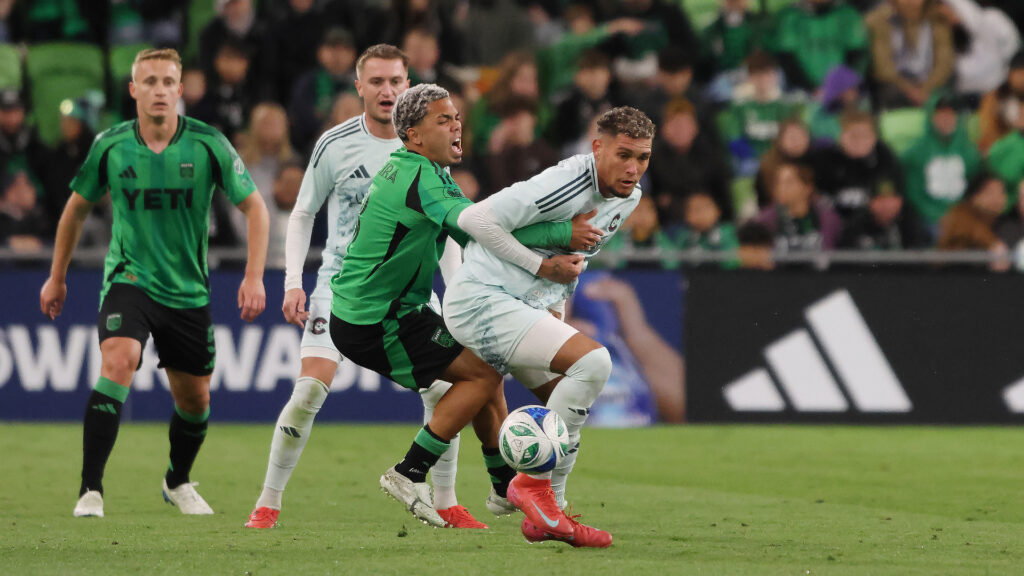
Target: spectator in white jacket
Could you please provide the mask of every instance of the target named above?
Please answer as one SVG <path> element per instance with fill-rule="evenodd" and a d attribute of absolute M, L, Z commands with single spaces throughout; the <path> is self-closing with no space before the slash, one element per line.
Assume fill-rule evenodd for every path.
<path fill-rule="evenodd" d="M 998 87 L 1006 78 L 1009 60 L 1020 48 L 1020 37 L 1015 25 L 1002 10 L 989 6 L 987 0 L 943 0 L 940 9 L 953 28 L 954 44 L 957 55 L 955 89 L 960 95 L 978 97 Z"/>

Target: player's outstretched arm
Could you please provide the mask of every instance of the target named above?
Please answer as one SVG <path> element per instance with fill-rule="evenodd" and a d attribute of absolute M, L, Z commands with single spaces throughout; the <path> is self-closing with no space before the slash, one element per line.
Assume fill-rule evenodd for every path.
<path fill-rule="evenodd" d="M 74 250 L 80 238 L 84 221 L 95 205 L 76 192 L 72 192 L 63 211 L 57 228 L 50 273 L 40 292 L 40 305 L 42 313 L 53 320 L 60 314 L 67 294 L 65 279 L 67 270 Z"/>
<path fill-rule="evenodd" d="M 457 220 L 458 226 L 491 252 L 503 259 L 520 267 L 534 275 L 559 283 L 568 283 L 575 279 L 582 269 L 583 256 L 573 255 L 545 259 L 522 244 L 515 235 L 504 229 L 488 208 L 490 204 L 486 201 L 472 205 L 462 211 Z M 550 245 L 563 247 L 568 245 L 573 234 L 573 224 L 569 222 L 543 222 L 535 225 L 551 225 L 553 230 L 559 230 L 560 238 Z"/>
<path fill-rule="evenodd" d="M 245 276 L 238 290 L 238 305 L 241 311 L 241 318 L 248 322 L 254 320 L 265 308 L 266 295 L 263 280 L 269 233 L 269 213 L 259 191 L 254 191 L 236 206 L 245 214 L 247 221 L 247 239 L 248 249 Z"/>

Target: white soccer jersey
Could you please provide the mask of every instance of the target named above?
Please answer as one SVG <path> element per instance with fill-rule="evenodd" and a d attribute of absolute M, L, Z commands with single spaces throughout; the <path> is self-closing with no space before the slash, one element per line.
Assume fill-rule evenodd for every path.
<path fill-rule="evenodd" d="M 510 231 L 543 221 L 567 221 L 579 214 L 587 213 L 596 208 L 598 213 L 589 221 L 594 226 L 601 229 L 604 235 L 595 247 L 581 254 L 588 258 L 599 252 L 602 245 L 617 231 L 639 202 L 641 190 L 638 184 L 629 197 L 603 197 L 599 190 L 593 153 L 571 157 L 525 181 L 514 184 L 488 199 L 492 215 L 504 229 Z M 536 277 L 529 272 L 493 254 L 475 241 L 471 241 L 465 249 L 463 266 L 456 276 L 464 275 L 484 284 L 498 287 L 534 308 L 547 308 L 569 297 L 577 284 L 564 285 Z M 568 250 L 532 249 L 545 258 L 555 254 L 568 254 Z"/>
<path fill-rule="evenodd" d="M 339 271 L 348 246 L 352 239 L 358 219 L 360 207 L 374 176 L 387 161 L 391 153 L 402 146 L 400 138 L 382 139 L 369 134 L 364 113 L 340 124 L 323 134 L 316 144 L 302 182 L 295 208 L 314 214 L 318 213 L 325 201 L 329 201 L 328 208 L 328 236 L 322 256 L 323 261 L 318 273 L 317 287 L 328 284 L 332 276 Z"/>

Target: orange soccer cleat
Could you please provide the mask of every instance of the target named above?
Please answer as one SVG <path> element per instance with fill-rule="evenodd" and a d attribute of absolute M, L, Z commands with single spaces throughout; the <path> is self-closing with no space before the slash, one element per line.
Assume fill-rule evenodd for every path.
<path fill-rule="evenodd" d="M 463 506 L 458 505 L 444 509 L 437 509 L 436 511 L 441 518 L 446 522 L 446 527 L 457 528 L 480 529 L 488 529 L 487 525 L 475 519 L 469 511 Z"/>
<path fill-rule="evenodd" d="M 274 528 L 277 524 L 277 520 L 280 511 L 266 507 L 258 507 L 250 515 L 248 521 L 244 526 L 247 528 L 259 528 L 257 529 Z"/>
<path fill-rule="evenodd" d="M 507 492 L 508 500 L 523 512 L 531 523 L 545 533 L 560 539 L 566 539 L 573 537 L 573 524 L 558 507 L 555 498 L 550 479 L 543 479 L 535 478 L 520 472 L 511 482 Z"/>
<path fill-rule="evenodd" d="M 581 523 L 576 520 L 581 515 L 571 515 L 571 508 L 569 513 L 564 513 L 565 518 L 573 525 L 573 537 L 563 538 L 556 537 L 540 529 L 527 518 L 522 521 L 521 531 L 528 542 L 533 543 L 549 540 L 555 540 L 564 542 L 574 547 L 588 547 L 605 548 L 611 545 L 612 537 L 610 533 Z"/>

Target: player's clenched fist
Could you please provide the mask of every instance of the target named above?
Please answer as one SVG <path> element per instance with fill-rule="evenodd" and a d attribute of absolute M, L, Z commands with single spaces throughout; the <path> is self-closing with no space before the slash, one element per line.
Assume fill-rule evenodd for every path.
<path fill-rule="evenodd" d="M 61 281 L 59 282 L 50 277 L 44 284 L 40 293 L 40 305 L 42 313 L 53 320 L 60 314 L 67 294 L 67 288 L 65 282 Z"/>
<path fill-rule="evenodd" d="M 572 254 L 568 255 L 556 255 L 542 261 L 541 266 L 536 276 L 561 284 L 567 284 L 573 281 L 581 274 L 583 269 L 584 257 L 578 254 Z"/>

